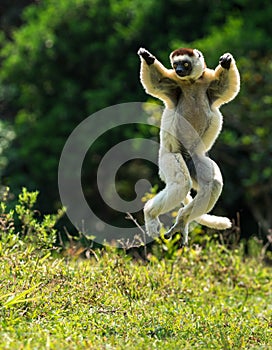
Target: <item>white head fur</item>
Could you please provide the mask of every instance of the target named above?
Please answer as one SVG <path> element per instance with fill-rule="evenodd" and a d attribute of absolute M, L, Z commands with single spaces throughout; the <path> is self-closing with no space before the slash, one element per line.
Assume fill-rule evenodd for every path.
<path fill-rule="evenodd" d="M 176 73 L 178 78 L 184 80 L 196 80 L 200 78 L 205 70 L 206 66 L 203 55 L 199 50 L 195 49 L 182 48 L 174 51 L 170 54 L 170 58 L 171 64 Z"/>

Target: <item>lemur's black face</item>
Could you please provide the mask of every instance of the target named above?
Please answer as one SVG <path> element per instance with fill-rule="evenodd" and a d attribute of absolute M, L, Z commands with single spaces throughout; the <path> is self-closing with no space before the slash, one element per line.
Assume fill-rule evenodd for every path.
<path fill-rule="evenodd" d="M 190 60 L 184 59 L 185 60 L 176 61 L 173 63 L 173 67 L 175 70 L 177 75 L 181 76 L 179 77 L 184 77 L 190 75 L 192 71 L 192 64 Z"/>
<path fill-rule="evenodd" d="M 182 48 L 174 51 L 170 54 L 170 59 L 171 65 L 174 70 L 177 77 L 182 80 L 194 81 L 198 79 L 202 76 L 206 66 L 205 63 L 204 58 L 201 52 L 195 49 Z"/>

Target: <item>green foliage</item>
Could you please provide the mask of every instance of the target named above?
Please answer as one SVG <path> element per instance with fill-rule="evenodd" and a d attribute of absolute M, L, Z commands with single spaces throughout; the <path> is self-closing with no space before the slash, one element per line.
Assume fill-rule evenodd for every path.
<path fill-rule="evenodd" d="M 38 5 L 28 7 L 24 13 L 25 25 L 13 33 L 14 40 L 5 44 L 1 52 L 2 66 L 0 74 L 2 97 L 5 102 L 3 107 L 14 110 L 14 130 L 17 142 L 13 144 L 16 153 L 6 155 L 10 160 L 4 175 L 8 184 L 17 191 L 23 186 L 33 189 L 40 188 L 42 208 L 51 211 L 52 203 L 55 208 L 58 204 L 57 187 L 57 167 L 62 148 L 68 136 L 77 124 L 92 113 L 104 107 L 133 98 L 138 72 L 131 70 L 131 65 L 135 66 L 137 58 L 136 49 L 130 46 L 134 35 L 133 24 L 137 19 L 135 8 L 140 2 L 124 2 L 123 6 L 104 1 L 75 0 L 71 1 L 45 1 Z M 133 59 L 124 60 L 121 70 L 112 68 L 120 66 L 120 59 L 127 56 L 127 52 L 134 52 Z M 126 71 L 131 71 L 135 78 L 124 81 Z M 129 41 L 125 29 L 128 20 L 130 24 L 130 39 Z M 112 137 L 118 140 L 120 136 L 120 130 Z M 85 181 L 93 182 L 92 178 Z M 127 94 L 122 94 L 125 88 Z M 87 160 L 87 165 L 92 166 Z M 96 15 L 99 8 L 99 16 Z"/>
<path fill-rule="evenodd" d="M 145 101 L 147 97 L 139 83 L 139 62 L 136 53 L 139 46 L 145 46 L 169 67 L 168 56 L 170 51 L 182 45 L 196 47 L 203 51 L 209 67 L 216 67 L 220 55 L 228 50 L 235 55 L 242 77 L 241 93 L 235 100 L 222 109 L 225 119 L 224 130 L 211 155 L 219 161 L 225 180 L 225 188 L 220 205 L 221 211 L 235 217 L 237 211 L 249 212 L 248 217 L 242 217 L 242 221 L 247 223 L 244 234 L 255 234 L 258 227 L 254 226 L 252 218 L 259 223 L 265 237 L 272 226 L 271 180 L 272 166 L 269 162 L 272 147 L 269 132 L 271 128 L 271 24 L 272 4 L 266 0 L 261 7 L 258 2 L 250 0 L 228 1 L 206 1 L 198 0 L 193 2 L 172 0 L 159 2 L 154 0 L 143 1 L 87 0 L 46 0 L 27 7 L 22 16 L 23 24 L 16 30 L 12 24 L 5 32 L 10 40 L 1 35 L 0 105 L 1 115 L 10 122 L 0 123 L 0 156 L 1 178 L 17 195 L 23 186 L 40 192 L 38 203 L 42 212 L 51 212 L 60 206 L 57 187 L 57 169 L 61 150 L 69 134 L 85 117 L 102 108 L 118 103 L 130 101 Z M 141 136 L 148 137 L 147 126 L 118 128 L 97 142 L 86 159 L 84 167 L 93 171 L 83 171 L 82 182 L 85 186 L 87 199 L 94 203 L 98 214 L 105 212 L 105 206 L 101 203 L 95 189 L 97 164 L 102 155 L 113 145 L 129 137 Z M 136 165 L 121 180 L 118 187 L 125 198 L 130 197 L 129 188 L 135 188 L 133 183 L 139 172 Z M 151 180 L 154 176 L 151 170 L 145 171 Z M 108 219 L 115 216 L 106 212 Z"/>
<path fill-rule="evenodd" d="M 5 189 L 2 196 L 2 200 L 0 203 L 0 246 L 0 254 L 6 254 L 8 250 L 7 247 L 12 251 L 20 246 L 35 252 L 43 254 L 46 252 L 50 252 L 56 246 L 57 236 L 57 231 L 55 227 L 56 223 L 62 216 L 64 212 L 63 210 L 59 210 L 57 214 L 51 215 L 45 215 L 41 218 L 38 212 L 34 209 L 37 199 L 38 191 L 30 192 L 23 188 L 18 198 L 18 203 L 15 207 L 15 209 L 8 209 L 8 204 L 9 190 Z"/>
<path fill-rule="evenodd" d="M 6 167 L 9 162 L 9 160 L 5 155 L 5 154 L 7 150 L 10 146 L 15 137 L 15 132 L 14 134 L 13 128 L 10 124 L 1 120 L 0 121 L 0 171 Z"/>

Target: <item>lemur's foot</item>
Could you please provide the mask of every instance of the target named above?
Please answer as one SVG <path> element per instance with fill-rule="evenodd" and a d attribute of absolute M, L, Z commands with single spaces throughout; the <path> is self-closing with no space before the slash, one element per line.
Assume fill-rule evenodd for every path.
<path fill-rule="evenodd" d="M 171 238 L 174 234 L 178 233 L 182 233 L 183 228 L 182 225 L 175 225 L 177 224 L 174 225 L 166 232 L 164 236 L 165 236 L 166 240 L 167 239 Z"/>
<path fill-rule="evenodd" d="M 177 233 L 180 233 L 182 236 L 181 242 L 181 246 L 187 246 L 188 244 L 188 225 L 186 225 L 182 222 L 178 222 L 180 223 L 176 223 L 165 233 L 164 237 L 167 239 L 169 239 L 172 237 Z"/>
<path fill-rule="evenodd" d="M 146 219 L 146 224 L 145 222 L 147 234 L 151 237 L 154 238 L 159 237 L 160 234 L 161 224 L 158 218 L 153 218 L 155 219 Z"/>

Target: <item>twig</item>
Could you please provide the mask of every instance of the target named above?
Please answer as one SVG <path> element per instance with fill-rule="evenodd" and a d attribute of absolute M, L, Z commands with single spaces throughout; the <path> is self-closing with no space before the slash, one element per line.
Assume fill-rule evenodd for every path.
<path fill-rule="evenodd" d="M 140 225 L 137 221 L 131 214 L 132 213 L 126 212 L 127 216 L 126 219 L 128 219 L 134 222 L 134 223 L 140 230 L 143 234 L 144 244 L 144 251 L 145 259 L 147 259 L 147 255 L 146 240 L 146 233 L 145 231 Z"/>

